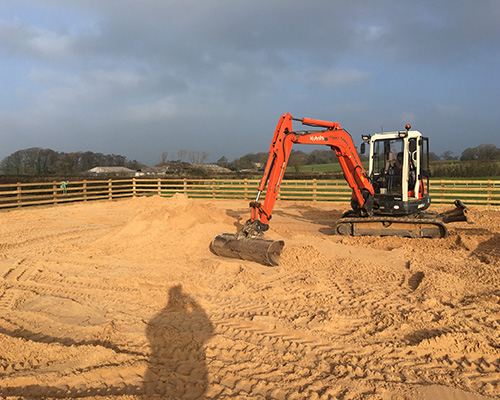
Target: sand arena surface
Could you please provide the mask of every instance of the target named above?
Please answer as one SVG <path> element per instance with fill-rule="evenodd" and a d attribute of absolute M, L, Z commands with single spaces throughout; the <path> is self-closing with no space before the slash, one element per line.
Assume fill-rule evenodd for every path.
<path fill-rule="evenodd" d="M 452 223 L 447 239 L 345 238 L 334 236 L 330 226 L 348 208 L 347 204 L 278 202 L 267 238 L 285 240 L 280 266 L 272 268 L 246 261 L 220 258 L 209 252 L 209 241 L 220 232 L 234 233 L 250 214 L 245 201 L 199 201 L 177 195 L 169 199 L 154 197 L 1 211 L 0 217 L 0 397 L 133 399 L 160 398 L 185 399 L 479 399 L 500 397 L 500 211 L 471 208 L 475 224 Z"/>

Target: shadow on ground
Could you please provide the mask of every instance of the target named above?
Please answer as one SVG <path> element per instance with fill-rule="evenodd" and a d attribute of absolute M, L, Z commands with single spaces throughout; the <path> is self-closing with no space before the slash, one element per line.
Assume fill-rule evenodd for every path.
<path fill-rule="evenodd" d="M 203 399 L 208 386 L 208 376 L 205 358 L 204 344 L 213 336 L 213 326 L 203 309 L 192 297 L 182 291 L 182 286 L 178 285 L 170 288 L 168 302 L 165 308 L 152 318 L 147 327 L 146 334 L 151 346 L 151 355 L 144 379 L 144 392 L 147 396 L 158 395 L 164 395 L 178 399 Z"/>

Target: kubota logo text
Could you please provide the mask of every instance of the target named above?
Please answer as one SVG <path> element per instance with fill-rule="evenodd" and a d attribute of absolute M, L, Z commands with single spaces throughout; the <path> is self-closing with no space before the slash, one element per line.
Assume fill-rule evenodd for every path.
<path fill-rule="evenodd" d="M 323 136 L 319 135 L 320 136 L 313 136 L 310 138 L 312 142 L 313 141 L 319 141 L 323 140 L 323 141 L 325 140 Z"/>

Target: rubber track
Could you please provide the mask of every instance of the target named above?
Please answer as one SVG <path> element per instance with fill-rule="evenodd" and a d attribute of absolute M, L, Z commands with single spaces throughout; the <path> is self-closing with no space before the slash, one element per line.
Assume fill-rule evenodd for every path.
<path fill-rule="evenodd" d="M 446 226 L 440 219 L 434 218 L 403 217 L 379 216 L 375 216 L 371 217 L 344 217 L 338 220 L 335 226 L 335 232 L 342 235 L 337 228 L 347 224 L 356 224 L 361 225 L 365 223 L 381 222 L 394 223 L 405 223 L 419 225 L 423 225 L 438 226 L 441 234 L 441 238 L 447 237 L 448 231 Z M 381 236 L 375 233 L 370 236 Z M 389 231 L 389 229 L 383 231 L 385 232 Z M 383 235 L 390 235 L 386 233 Z M 394 236 L 400 236 L 399 234 Z M 402 237 L 407 237 L 403 235 Z"/>

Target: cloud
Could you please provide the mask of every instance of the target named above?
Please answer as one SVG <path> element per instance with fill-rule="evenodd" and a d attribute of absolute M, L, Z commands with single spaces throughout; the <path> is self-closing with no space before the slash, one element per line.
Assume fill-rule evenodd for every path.
<path fill-rule="evenodd" d="M 445 116 L 448 116 L 459 115 L 462 111 L 461 107 L 454 105 L 447 105 L 440 104 L 436 105 L 436 112 Z"/>
<path fill-rule="evenodd" d="M 358 84 L 370 78 L 371 74 L 369 72 L 353 69 L 337 69 L 335 70 L 326 70 L 318 71 L 310 73 L 309 80 L 313 82 L 315 85 L 324 87 L 333 88 L 345 85 Z"/>
<path fill-rule="evenodd" d="M 175 102 L 170 98 L 165 98 L 149 104 L 141 105 L 134 105 L 124 109 L 122 117 L 125 120 L 130 120 L 134 122 L 147 122 L 147 123 L 158 120 L 166 122 L 169 119 L 174 118 L 180 114 Z"/>
<path fill-rule="evenodd" d="M 28 44 L 34 51 L 43 56 L 48 57 L 58 57 L 62 55 L 66 56 L 71 47 L 71 37 L 67 35 L 62 36 L 46 30 L 35 29 L 32 36 L 28 40 Z"/>
<path fill-rule="evenodd" d="M 484 112 L 493 109 L 491 98 L 500 90 L 497 73 L 500 63 L 500 1 L 486 0 L 479 3 L 460 0 L 406 2 L 386 0 L 380 2 L 316 0 L 312 2 L 293 0 L 272 0 L 267 2 L 220 0 L 202 2 L 195 0 L 144 1 L 60 0 L 6 0 L 1 4 L 0 37 L 0 76 L 7 77 L 0 98 L 0 124 L 16 134 L 9 136 L 9 148 L 3 147 L 1 151 L 17 150 L 30 141 L 48 148 L 49 144 L 103 147 L 98 151 L 118 152 L 117 146 L 131 158 L 144 157 L 143 162 L 155 161 L 158 148 L 174 153 L 180 148 L 210 151 L 213 160 L 223 155 L 230 159 L 251 151 L 266 151 L 277 119 L 283 112 L 338 121 L 357 137 L 356 132 L 372 132 L 380 127 L 397 129 L 402 122 L 418 122 L 420 129 L 432 130 L 439 125 L 438 136 L 454 135 L 456 145 L 471 147 L 470 138 L 451 131 L 442 120 L 453 114 L 457 127 L 475 125 L 483 132 L 495 130 L 494 117 Z M 144 145 L 136 137 L 138 133 L 148 139 Z"/>
<path fill-rule="evenodd" d="M 399 119 L 401 121 L 412 124 L 417 120 L 417 116 L 414 112 L 410 112 L 408 111 L 400 114 Z"/>
<path fill-rule="evenodd" d="M 70 57 L 74 39 L 71 35 L 65 34 L 59 34 L 56 32 L 34 26 L 27 26 L 18 22 L 0 21 L 0 43 L 4 49 L 14 56 L 21 57 L 28 57 L 43 60 L 58 60 Z"/>

